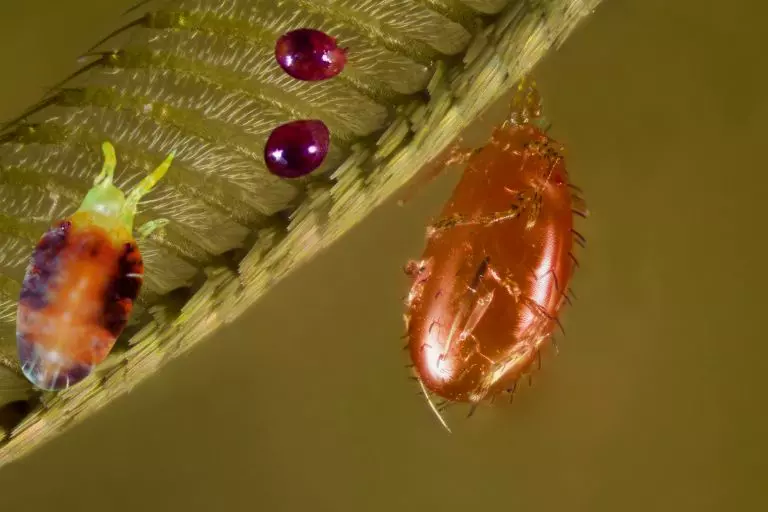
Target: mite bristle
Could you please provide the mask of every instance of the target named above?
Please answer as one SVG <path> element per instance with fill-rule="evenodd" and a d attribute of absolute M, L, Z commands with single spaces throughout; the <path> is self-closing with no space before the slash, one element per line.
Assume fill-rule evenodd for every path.
<path fill-rule="evenodd" d="M 527 377 L 528 377 L 528 386 L 531 387 L 533 386 L 533 377 L 531 373 L 529 373 Z"/>
<path fill-rule="evenodd" d="M 568 184 L 569 188 L 573 189 L 574 190 L 579 193 L 583 193 L 583 189 L 573 184 Z"/>
<path fill-rule="evenodd" d="M 513 403 L 514 398 L 516 390 L 517 390 L 517 380 L 513 382 L 512 387 L 507 389 L 506 392 L 510 395 L 509 402 L 510 404 Z"/>
<path fill-rule="evenodd" d="M 410 343 L 411 342 L 407 343 L 403 346 L 402 350 L 404 351 L 409 349 Z"/>
<path fill-rule="evenodd" d="M 164 176 L 166 174 L 172 163 L 175 155 L 175 151 L 171 151 L 161 164 L 139 182 L 127 195 L 124 208 L 128 211 L 135 211 L 140 200 L 151 191 Z"/>
<path fill-rule="evenodd" d="M 467 419 L 472 417 L 475 413 L 478 407 L 478 406 L 477 402 L 470 407 L 470 410 L 467 416 Z"/>
<path fill-rule="evenodd" d="M 588 212 L 584 211 L 574 208 L 571 209 L 572 213 L 582 218 L 586 219 L 588 216 Z"/>
<path fill-rule="evenodd" d="M 573 303 L 570 297 L 568 296 L 567 291 L 561 294 L 562 298 L 569 306 L 573 306 Z"/>
<path fill-rule="evenodd" d="M 409 376 L 408 379 L 413 381 L 417 381 L 419 380 L 418 377 L 414 376 Z"/>
<path fill-rule="evenodd" d="M 554 319 L 560 330 L 563 335 L 565 336 L 566 334 L 565 330 L 559 318 L 560 317 L 555 317 L 555 319 Z"/>
<path fill-rule="evenodd" d="M 573 253 L 571 252 L 569 252 L 569 256 L 577 268 L 580 268 L 580 265 L 577 259 Z"/>
<path fill-rule="evenodd" d="M 571 232 L 577 240 L 579 240 L 582 244 L 586 245 L 586 239 L 581 233 L 576 230 L 572 228 Z"/>
<path fill-rule="evenodd" d="M 148 26 L 150 18 L 149 13 L 113 31 L 99 41 L 88 49 L 85 53 L 87 54 L 91 52 L 114 37 L 129 29 L 133 27 L 143 25 Z"/>
<path fill-rule="evenodd" d="M 555 289 L 557 292 L 561 292 L 559 281 L 556 274 L 552 268 L 548 271 L 552 276 L 553 282 Z"/>
<path fill-rule="evenodd" d="M 555 337 L 553 335 L 550 339 L 550 343 L 554 350 L 556 355 L 559 355 L 559 345 Z"/>

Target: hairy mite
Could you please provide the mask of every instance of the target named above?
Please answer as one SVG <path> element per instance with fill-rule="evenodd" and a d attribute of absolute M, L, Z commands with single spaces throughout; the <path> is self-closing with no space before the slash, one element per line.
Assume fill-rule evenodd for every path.
<path fill-rule="evenodd" d="M 43 236 L 34 250 L 22 285 L 17 314 L 17 348 L 23 374 L 37 387 L 47 390 L 63 390 L 83 380 L 106 358 L 126 325 L 143 282 L 143 261 L 133 234 L 134 219 L 140 199 L 152 189 L 170 167 L 173 157 L 172 152 L 160 166 L 142 180 L 127 196 L 112 183 L 116 161 L 113 145 L 105 141 L 102 146 L 105 160 L 102 170 L 77 211 L 67 219 L 56 222 Z M 140 237 L 145 237 L 167 221 L 159 219 L 145 224 L 139 230 Z"/>
<path fill-rule="evenodd" d="M 407 303 L 406 315 L 408 346 L 416 375 L 424 388 L 447 401 L 476 403 L 513 388 L 518 378 L 527 372 L 558 325 L 558 313 L 564 301 L 576 262 L 572 253 L 574 238 L 573 213 L 584 214 L 582 201 L 570 185 L 560 148 L 525 115 L 525 121 L 510 120 L 496 128 L 489 144 L 467 156 L 467 167 L 438 221 L 428 228 L 427 246 L 420 260 L 410 262 L 405 270 L 413 280 Z M 538 97 L 530 92 L 529 99 Z"/>

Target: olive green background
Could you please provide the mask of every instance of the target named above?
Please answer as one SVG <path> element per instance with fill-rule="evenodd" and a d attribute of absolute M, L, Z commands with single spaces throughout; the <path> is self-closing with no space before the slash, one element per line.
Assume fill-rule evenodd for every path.
<path fill-rule="evenodd" d="M 523 511 L 768 511 L 768 383 L 768 348 L 763 321 L 766 315 L 766 230 L 768 79 L 766 3 L 737 0 L 728 3 L 691 0 L 609 0 L 536 70 L 555 136 L 567 145 L 571 178 L 584 189 L 593 216 L 579 227 L 589 240 L 575 284 L 579 301 L 563 315 L 568 336 L 560 341 L 560 356 L 547 355 L 531 389 L 523 385 L 514 405 L 483 408 L 469 421 L 458 411 L 448 415 L 455 434 L 441 430 L 404 370 L 402 299 L 408 287 L 401 265 L 422 250 L 424 225 L 439 210 L 457 176 L 447 174 L 405 206 L 383 206 L 335 246 L 275 288 L 250 313 L 99 414 L 19 462 L 0 470 L 0 510 L 49 511 L 418 511 L 518 510 Z M 17 114 L 75 66 L 74 58 L 109 29 L 131 1 L 55 0 L 6 1 L 0 4 L 0 119 Z"/>

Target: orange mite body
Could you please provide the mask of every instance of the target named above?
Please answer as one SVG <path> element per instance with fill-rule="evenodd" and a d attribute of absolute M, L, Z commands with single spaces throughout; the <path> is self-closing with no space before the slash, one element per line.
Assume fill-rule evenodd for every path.
<path fill-rule="evenodd" d="M 97 365 L 106 359 L 126 325 L 143 283 L 144 264 L 133 234 L 134 220 L 139 202 L 167 172 L 173 158 L 173 153 L 151 173 L 139 182 L 127 196 L 112 183 L 116 162 L 114 147 L 108 141 L 101 146 L 105 156 L 104 166 L 77 211 L 67 219 L 55 223 L 42 237 L 34 250 L 23 281 L 17 311 L 17 347 L 21 368 L 25 376 L 38 388 L 55 391 L 65 389 L 87 378 Z M 142 238 L 167 221 L 159 219 L 144 224 L 139 230 Z"/>
<path fill-rule="evenodd" d="M 406 315 L 410 353 L 416 373 L 426 389 L 448 401 L 476 403 L 513 388 L 518 378 L 528 370 L 558 325 L 558 317 L 576 263 L 572 255 L 574 199 L 560 150 L 543 131 L 533 125 L 508 122 L 495 130 L 491 142 L 469 158 L 467 167 L 437 223 L 429 228 L 426 248 L 420 261 L 410 263 L 407 270 L 413 279 Z"/>
<path fill-rule="evenodd" d="M 89 375 L 94 367 L 106 358 L 126 325 L 142 284 L 143 264 L 139 250 L 133 238 L 123 241 L 117 240 L 108 232 L 91 221 L 89 214 L 80 212 L 52 227 L 42 238 L 35 250 L 23 284 L 19 303 L 17 323 L 17 341 L 20 359 L 25 373 L 38 386 L 47 389 L 60 389 L 76 383 Z"/>

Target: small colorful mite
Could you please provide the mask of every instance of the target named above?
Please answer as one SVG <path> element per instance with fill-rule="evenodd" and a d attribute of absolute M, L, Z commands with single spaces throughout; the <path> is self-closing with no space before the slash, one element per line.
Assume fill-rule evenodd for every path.
<path fill-rule="evenodd" d="M 515 116 L 495 129 L 490 142 L 480 150 L 461 153 L 467 167 L 438 221 L 428 228 L 426 248 L 420 260 L 409 262 L 405 271 L 413 280 L 406 304 L 407 345 L 417 378 L 428 399 L 431 393 L 442 398 L 444 404 L 463 402 L 476 405 L 503 392 L 513 392 L 518 378 L 526 374 L 559 324 L 558 315 L 564 301 L 568 301 L 569 285 L 576 263 L 572 250 L 574 242 L 581 244 L 584 239 L 574 230 L 573 215 L 586 216 L 586 210 L 578 189 L 570 185 L 560 147 L 534 124 L 539 115 L 538 96 L 532 83 L 520 85 L 523 105 L 516 108 Z M 430 400 L 430 405 L 440 418 L 437 406 Z"/>
<path fill-rule="evenodd" d="M 143 282 L 143 261 L 133 234 L 134 219 L 139 201 L 155 186 L 168 170 L 173 159 L 173 153 L 126 195 L 112 183 L 116 164 L 115 150 L 111 143 L 105 141 L 102 146 L 105 160 L 102 170 L 77 211 L 67 219 L 56 222 L 43 236 L 33 252 L 22 286 L 17 315 L 17 348 L 23 374 L 38 388 L 53 391 L 63 390 L 85 379 L 108 355 L 126 325 Z M 164 218 L 145 223 L 138 231 L 141 239 L 168 222 Z"/>

